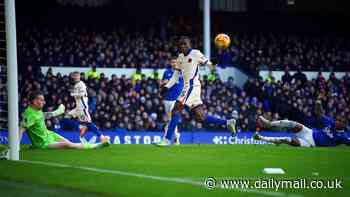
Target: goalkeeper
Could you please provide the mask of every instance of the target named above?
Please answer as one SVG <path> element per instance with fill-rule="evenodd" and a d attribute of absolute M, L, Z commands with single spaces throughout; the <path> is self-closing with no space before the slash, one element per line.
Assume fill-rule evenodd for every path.
<path fill-rule="evenodd" d="M 90 144 L 73 143 L 63 137 L 52 131 L 48 130 L 45 124 L 45 119 L 47 119 L 58 116 L 64 113 L 65 109 L 64 105 L 62 103 L 58 108 L 58 109 L 52 112 L 43 112 L 42 109 L 45 104 L 45 100 L 43 94 L 40 92 L 33 92 L 29 95 L 29 99 L 30 105 L 26 109 L 23 114 L 23 119 L 20 126 L 20 131 L 19 140 L 21 140 L 23 133 L 26 131 L 31 142 L 33 147 L 43 149 L 64 149 L 68 148 L 73 149 L 90 149 L 103 147 L 108 146 L 110 142 L 106 141 L 102 143 Z"/>

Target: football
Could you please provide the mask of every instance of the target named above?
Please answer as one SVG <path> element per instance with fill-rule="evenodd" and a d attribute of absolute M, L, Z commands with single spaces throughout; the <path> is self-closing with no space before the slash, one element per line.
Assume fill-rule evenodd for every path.
<path fill-rule="evenodd" d="M 216 47 L 220 49 L 225 49 L 229 47 L 231 40 L 229 36 L 225 34 L 221 33 L 217 35 L 214 40 L 215 44 Z"/>

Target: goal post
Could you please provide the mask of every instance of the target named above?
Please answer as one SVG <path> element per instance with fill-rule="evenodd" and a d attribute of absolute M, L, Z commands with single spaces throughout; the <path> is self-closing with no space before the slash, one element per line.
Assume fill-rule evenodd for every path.
<path fill-rule="evenodd" d="M 6 47 L 7 71 L 8 108 L 8 130 L 9 140 L 10 156 L 10 160 L 19 160 L 19 127 L 18 125 L 19 121 L 18 102 L 19 98 L 18 89 L 18 77 L 17 52 L 16 29 L 15 2 L 15 0 L 5 0 L 5 15 Z"/>

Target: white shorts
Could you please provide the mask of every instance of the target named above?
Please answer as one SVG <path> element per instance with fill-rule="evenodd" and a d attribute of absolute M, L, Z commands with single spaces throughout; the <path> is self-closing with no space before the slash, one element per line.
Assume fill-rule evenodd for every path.
<path fill-rule="evenodd" d="M 168 116 L 169 112 L 170 114 L 171 112 L 174 107 L 176 100 L 171 101 L 169 100 L 165 100 L 163 101 L 164 103 L 165 112 Z"/>
<path fill-rule="evenodd" d="M 315 147 L 315 143 L 313 137 L 313 133 L 312 129 L 309 128 L 303 125 L 302 130 L 294 135 L 298 136 L 297 137 L 301 145 L 301 146 L 306 147 Z"/>
<path fill-rule="evenodd" d="M 185 105 L 186 105 L 191 109 L 199 105 L 203 104 L 202 100 L 201 99 L 201 86 L 199 85 L 195 86 L 193 86 L 192 90 L 190 90 L 189 94 L 186 100 Z"/>
<path fill-rule="evenodd" d="M 68 115 L 72 116 L 73 118 L 77 118 L 78 120 L 82 122 L 86 122 L 90 123 L 91 121 L 91 117 L 89 113 L 88 108 L 82 108 L 76 107 L 78 108 L 75 108 L 69 112 L 68 111 Z"/>

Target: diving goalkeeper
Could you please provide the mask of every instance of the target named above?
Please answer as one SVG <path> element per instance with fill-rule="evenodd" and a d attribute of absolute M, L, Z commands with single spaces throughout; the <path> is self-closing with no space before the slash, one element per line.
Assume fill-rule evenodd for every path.
<path fill-rule="evenodd" d="M 19 140 L 21 140 L 23 133 L 26 131 L 31 142 L 33 147 L 43 149 L 91 149 L 103 147 L 108 146 L 110 142 L 109 141 L 105 141 L 101 143 L 89 144 L 73 143 L 56 133 L 52 131 L 48 130 L 45 124 L 45 119 L 47 119 L 58 116 L 64 113 L 65 109 L 64 105 L 62 103 L 58 108 L 58 109 L 52 112 L 43 112 L 42 109 L 45 103 L 44 95 L 40 92 L 33 92 L 29 95 L 29 99 L 30 105 L 26 109 L 22 115 L 23 119 L 20 126 L 20 131 Z"/>

